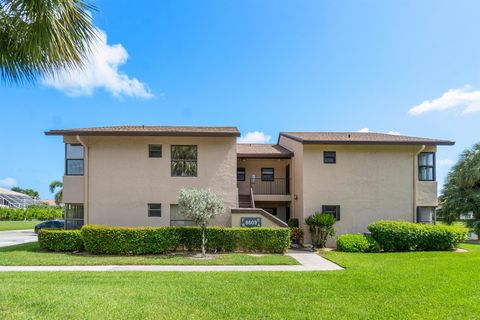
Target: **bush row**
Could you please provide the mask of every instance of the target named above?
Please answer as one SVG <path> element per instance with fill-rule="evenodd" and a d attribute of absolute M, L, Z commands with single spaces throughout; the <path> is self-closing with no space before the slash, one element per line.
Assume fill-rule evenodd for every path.
<path fill-rule="evenodd" d="M 379 246 L 377 242 L 373 238 L 360 234 L 345 234 L 337 237 L 337 250 L 345 252 L 379 252 Z"/>
<path fill-rule="evenodd" d="M 86 251 L 93 254 L 158 254 L 178 250 L 198 250 L 201 246 L 201 232 L 199 227 L 114 227 L 87 225 L 81 229 L 80 236 Z M 289 228 L 237 228 L 209 227 L 206 232 L 207 240 L 207 250 L 217 252 L 231 252 L 235 251 L 281 253 L 285 252 L 290 244 Z M 53 249 L 52 245 L 42 244 L 45 238 L 43 234 L 51 232 L 41 229 L 39 239 L 42 247 Z M 55 231 L 57 233 L 68 232 L 70 231 Z"/>
<path fill-rule="evenodd" d="M 38 236 L 39 243 L 41 248 L 46 249 L 53 251 L 59 251 L 68 252 L 79 251 L 83 250 L 83 242 L 81 232 L 80 230 L 57 230 L 41 229 Z"/>
<path fill-rule="evenodd" d="M 59 206 L 35 205 L 37 206 L 30 206 L 25 209 L 20 209 L 8 208 L 0 207 L 0 220 L 14 221 L 25 220 L 31 220 L 35 219 L 40 220 L 44 220 L 59 219 L 63 217 L 63 207 Z"/>
<path fill-rule="evenodd" d="M 371 233 L 372 238 L 377 241 L 383 251 L 437 251 L 450 250 L 457 247 L 460 242 L 465 240 L 468 232 L 467 228 L 452 226 L 446 226 L 430 225 L 407 222 L 393 221 L 377 221 L 369 225 L 368 229 Z"/>

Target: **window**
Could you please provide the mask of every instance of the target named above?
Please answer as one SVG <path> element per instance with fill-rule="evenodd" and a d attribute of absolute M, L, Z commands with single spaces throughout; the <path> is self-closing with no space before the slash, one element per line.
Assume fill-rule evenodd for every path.
<path fill-rule="evenodd" d="M 262 209 L 274 216 L 277 216 L 277 208 L 264 208 Z"/>
<path fill-rule="evenodd" d="M 177 204 L 171 204 L 170 207 L 170 225 L 173 226 L 191 226 L 195 225 L 194 221 L 190 219 L 189 219 L 180 213 L 179 209 Z"/>
<path fill-rule="evenodd" d="M 264 181 L 274 181 L 274 168 L 262 168 L 261 171 L 261 180 Z"/>
<path fill-rule="evenodd" d="M 159 145 L 149 144 L 149 157 L 152 158 L 161 158 L 162 156 L 162 145 Z"/>
<path fill-rule="evenodd" d="M 340 220 L 340 206 L 338 205 L 322 205 L 322 213 L 329 213 L 333 215 L 336 219 L 337 221 Z"/>
<path fill-rule="evenodd" d="M 83 204 L 65 204 L 65 229 L 79 229 L 83 226 L 84 222 L 84 209 Z"/>
<path fill-rule="evenodd" d="M 417 222 L 420 223 L 429 224 L 433 224 L 435 220 L 435 207 L 417 207 Z"/>
<path fill-rule="evenodd" d="M 148 217 L 161 217 L 161 204 L 159 203 L 152 203 L 148 204 Z"/>
<path fill-rule="evenodd" d="M 418 155 L 418 177 L 419 181 L 435 181 L 435 153 L 431 152 L 423 152 Z"/>
<path fill-rule="evenodd" d="M 171 176 L 176 177 L 196 177 L 197 175 L 198 164 L 197 163 L 197 145 L 171 145 Z"/>
<path fill-rule="evenodd" d="M 83 146 L 79 144 L 66 144 L 65 159 L 66 157 L 66 175 L 84 175 L 84 153 Z"/>
<path fill-rule="evenodd" d="M 323 155 L 324 159 L 324 163 L 329 164 L 335 164 L 336 162 L 336 152 L 334 151 L 324 151 Z"/>
<path fill-rule="evenodd" d="M 237 181 L 245 181 L 246 177 L 246 175 L 245 168 L 237 168 Z"/>

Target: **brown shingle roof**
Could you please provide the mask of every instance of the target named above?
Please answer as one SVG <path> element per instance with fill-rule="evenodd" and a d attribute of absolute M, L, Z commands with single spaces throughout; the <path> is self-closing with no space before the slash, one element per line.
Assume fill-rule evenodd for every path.
<path fill-rule="evenodd" d="M 300 142 L 304 144 L 406 144 L 429 145 L 454 145 L 453 141 L 433 139 L 389 134 L 367 132 L 369 133 L 361 132 L 281 132 L 280 135 Z"/>
<path fill-rule="evenodd" d="M 228 136 L 237 137 L 241 135 L 236 127 L 193 126 L 128 126 L 93 127 L 95 128 L 80 128 L 56 130 L 51 130 L 44 133 L 47 135 L 69 135 L 92 136 Z"/>
<path fill-rule="evenodd" d="M 240 158 L 291 158 L 293 155 L 293 153 L 287 149 L 283 147 L 278 145 L 266 144 L 237 144 L 237 157 Z"/>

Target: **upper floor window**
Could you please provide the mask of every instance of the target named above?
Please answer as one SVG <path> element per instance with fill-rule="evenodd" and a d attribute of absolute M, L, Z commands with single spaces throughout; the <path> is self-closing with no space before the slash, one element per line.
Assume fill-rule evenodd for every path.
<path fill-rule="evenodd" d="M 197 156 L 197 145 L 171 145 L 171 176 L 176 177 L 196 177 L 198 169 Z"/>
<path fill-rule="evenodd" d="M 237 168 L 237 181 L 245 181 L 246 177 L 246 173 L 245 168 Z"/>
<path fill-rule="evenodd" d="M 66 162 L 66 175 L 84 175 L 84 150 L 82 144 L 66 144 L 66 156 L 65 154 Z"/>
<path fill-rule="evenodd" d="M 335 164 L 336 162 L 336 152 L 334 151 L 324 151 L 323 155 L 324 163 L 329 164 Z"/>
<path fill-rule="evenodd" d="M 274 181 L 274 168 L 262 168 L 261 171 L 261 180 L 264 181 Z"/>
<path fill-rule="evenodd" d="M 328 213 L 333 215 L 336 219 L 336 220 L 340 220 L 340 206 L 338 205 L 322 205 L 322 213 Z"/>
<path fill-rule="evenodd" d="M 162 145 L 153 144 L 149 144 L 149 157 L 152 158 L 161 158 L 162 156 Z"/>
<path fill-rule="evenodd" d="M 423 152 L 418 155 L 418 179 L 421 181 L 435 181 L 435 153 L 433 152 Z"/>

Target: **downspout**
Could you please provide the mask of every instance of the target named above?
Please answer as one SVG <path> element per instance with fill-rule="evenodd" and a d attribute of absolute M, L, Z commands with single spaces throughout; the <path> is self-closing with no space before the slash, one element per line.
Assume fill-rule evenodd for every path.
<path fill-rule="evenodd" d="M 425 150 L 426 146 L 422 145 L 420 149 L 415 153 L 415 156 L 413 160 L 413 218 L 412 222 L 416 222 L 417 208 L 417 189 L 418 171 L 417 173 L 418 167 L 417 163 L 418 159 L 418 155 Z"/>
<path fill-rule="evenodd" d="M 76 138 L 79 143 L 84 147 L 84 224 L 88 224 L 89 220 L 89 212 L 88 207 L 89 201 L 89 151 L 88 147 L 82 139 L 77 134 Z"/>

